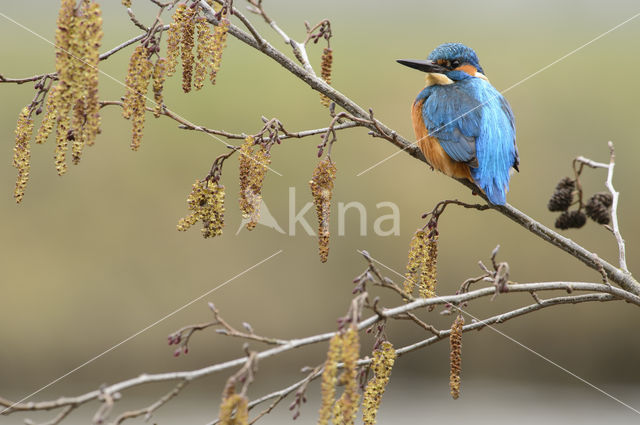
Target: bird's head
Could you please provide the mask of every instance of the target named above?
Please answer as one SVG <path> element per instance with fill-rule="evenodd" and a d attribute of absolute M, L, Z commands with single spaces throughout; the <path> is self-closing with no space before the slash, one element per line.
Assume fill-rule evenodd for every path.
<path fill-rule="evenodd" d="M 441 74 L 453 76 L 460 71 L 475 77 L 486 79 L 483 73 L 483 69 L 480 65 L 478 57 L 474 50 L 460 43 L 446 43 L 439 46 L 431 52 L 426 60 L 397 60 L 397 62 L 406 66 L 431 74 Z"/>

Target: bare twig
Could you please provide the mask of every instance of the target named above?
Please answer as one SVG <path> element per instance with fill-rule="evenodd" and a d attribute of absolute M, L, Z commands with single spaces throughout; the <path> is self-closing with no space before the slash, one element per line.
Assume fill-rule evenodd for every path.
<path fill-rule="evenodd" d="M 168 393 L 152 404 L 147 407 L 142 409 L 124 412 L 116 418 L 112 424 L 114 425 L 118 425 L 128 419 L 130 419 L 144 415 L 145 417 L 145 421 L 148 421 L 156 410 L 178 395 L 182 389 L 186 386 L 189 381 L 185 380 L 182 380 Z"/>
<path fill-rule="evenodd" d="M 29 419 L 25 419 L 25 425 L 56 425 L 62 422 L 76 407 L 75 405 L 69 405 L 61 410 L 61 412 L 49 421 L 37 424 L 33 421 Z"/>
<path fill-rule="evenodd" d="M 625 243 L 621 235 L 618 221 L 617 210 L 619 199 L 619 193 L 615 189 L 612 182 L 615 163 L 615 152 L 613 144 L 610 140 L 608 143 L 610 154 L 610 160 L 608 164 L 594 161 L 588 158 L 580 156 L 576 158 L 576 161 L 592 168 L 604 168 L 608 171 L 605 185 L 613 197 L 611 211 L 612 226 L 607 228 L 611 230 L 615 237 L 617 242 L 619 254 L 619 261 L 620 269 L 626 274 L 630 275 L 626 262 Z M 598 271 L 602 266 L 602 264 L 596 264 Z"/>

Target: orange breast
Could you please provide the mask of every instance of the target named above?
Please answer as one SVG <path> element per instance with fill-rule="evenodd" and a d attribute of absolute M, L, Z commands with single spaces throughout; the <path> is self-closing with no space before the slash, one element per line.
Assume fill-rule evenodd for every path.
<path fill-rule="evenodd" d="M 444 150 L 436 138 L 430 136 L 422 118 L 422 105 L 423 101 L 413 104 L 412 109 L 412 120 L 415 134 L 418 146 L 429 163 L 436 169 L 449 176 L 457 178 L 465 178 L 473 182 L 468 165 L 464 163 L 452 160 Z"/>

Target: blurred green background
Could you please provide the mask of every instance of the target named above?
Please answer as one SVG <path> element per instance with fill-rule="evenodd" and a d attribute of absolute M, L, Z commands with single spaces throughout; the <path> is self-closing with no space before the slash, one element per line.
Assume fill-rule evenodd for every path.
<path fill-rule="evenodd" d="M 250 322 L 258 333 L 281 338 L 299 337 L 333 329 L 350 302 L 353 278 L 367 266 L 355 250 L 364 248 L 385 264 L 403 273 L 410 236 L 422 222 L 419 216 L 445 197 L 474 201 L 467 189 L 406 155 L 398 155 L 358 178 L 356 174 L 397 151 L 394 147 L 360 129 L 342 131 L 332 153 L 338 167 L 333 213 L 338 202 L 361 202 L 367 209 L 367 236 L 359 235 L 360 221 L 354 210 L 347 212 L 346 236 L 332 238 L 329 263 L 318 262 L 316 240 L 298 226 L 293 237 L 262 226 L 235 235 L 241 221 L 237 206 L 236 159 L 226 162 L 223 181 L 227 189 L 226 231 L 222 237 L 204 241 L 196 228 L 184 234 L 175 230 L 176 221 L 186 213 L 186 199 L 194 179 L 204 177 L 215 157 L 226 150 L 221 143 L 206 135 L 177 129 L 173 120 L 148 116 L 141 151 L 129 151 L 130 125 L 115 108 L 103 108 L 103 133 L 62 179 L 55 174 L 52 142 L 33 147 L 31 177 L 23 203 L 17 206 L 11 196 L 17 172 L 11 166 L 15 122 L 20 109 L 33 98 L 33 85 L 0 85 L 0 136 L 3 140 L 0 195 L 0 394 L 11 399 L 21 398 L 279 250 L 281 254 L 34 397 L 38 400 L 80 393 L 146 372 L 193 369 L 242 355 L 242 342 L 207 332 L 194 336 L 190 354 L 174 358 L 165 336 L 186 324 L 210 320 L 206 301 L 213 301 L 230 323 Z M 397 58 L 422 58 L 441 42 L 461 41 L 476 49 L 488 77 L 499 91 L 508 88 L 639 12 L 636 1 L 523 2 L 321 1 L 264 0 L 268 12 L 294 39 L 304 38 L 304 22 L 330 18 L 334 34 L 334 86 L 408 138 L 412 136 L 408 107 L 424 83 L 422 74 L 395 64 Z M 522 171 L 513 178 L 508 202 L 550 227 L 556 218 L 545 206 L 556 182 L 571 171 L 571 159 L 580 154 L 603 162 L 608 159 L 607 141 L 612 139 L 618 152 L 614 184 L 621 193 L 619 216 L 631 271 L 638 270 L 637 247 L 640 242 L 637 187 L 640 82 L 633 71 L 640 67 L 638 17 L 506 93 L 516 117 Z M 458 418 L 461 423 L 505 423 L 534 421 L 596 423 L 614 418 L 619 424 L 638 420 L 635 413 L 488 329 L 464 336 L 462 398 L 454 403 L 448 397 L 448 347 L 446 342 L 401 358 L 382 407 L 381 423 L 414 423 L 420 418 Z M 560 306 L 500 325 L 502 331 L 636 408 L 640 408 L 638 310 L 623 303 Z M 261 126 L 260 116 L 277 117 L 292 131 L 326 126 L 330 119 L 315 93 L 275 63 L 230 37 L 216 85 L 185 96 L 175 75 L 165 88 L 167 106 L 195 123 L 236 132 L 255 133 Z M 510 263 L 512 279 L 521 283 L 551 280 L 599 281 L 600 275 L 496 213 L 451 209 L 440 220 L 439 293 L 452 293 L 464 279 L 478 274 L 477 260 L 487 261 L 494 246 L 501 244 L 499 259 Z M 274 218 L 287 231 L 290 187 L 296 187 L 296 212 L 311 199 L 307 184 L 316 163 L 318 137 L 287 141 L 274 148 L 272 167 L 284 175 L 267 174 L 263 196 Z M 54 70 L 53 46 L 0 16 L 0 73 L 8 77 L 22 77 Z M 160 423 L 202 423 L 215 417 L 226 373 L 201 380 L 155 416 Z M 298 368 L 323 362 L 325 345 L 263 362 L 252 397 L 299 379 Z M 52 41 L 58 2 L 26 1 L 1 3 L 1 12 Z M 102 2 L 105 33 L 103 51 L 137 34 L 119 1 Z M 615 242 L 609 232 L 591 222 L 582 229 L 564 233 L 614 264 L 618 260 Z M 509 295 L 470 304 L 470 313 L 483 318 L 532 301 L 529 296 Z M 388 200 L 400 206 L 400 236 L 379 237 L 373 233 L 373 220 L 389 211 L 375 206 Z M 427 336 L 408 323 L 390 323 L 390 337 L 397 347 Z M 121 407 L 141 407 L 169 389 L 160 385 L 127 393 Z M 132 47 L 101 63 L 101 69 L 122 82 Z M 124 92 L 122 85 L 102 75 L 99 98 L 116 101 Z M 588 194 L 603 190 L 604 170 L 586 170 L 583 183 Z M 133 1 L 137 17 L 148 24 L 156 14 L 148 1 Z M 314 389 L 300 421 L 314 423 L 318 397 Z M 257 28 L 288 55 L 287 46 L 254 16 Z M 448 327 L 451 319 L 435 312 L 421 316 L 434 325 Z M 83 413 L 75 413 L 67 423 L 86 423 L 94 404 Z M 315 66 L 319 66 L 321 46 L 310 46 L 309 53 Z M 281 412 L 264 423 L 280 423 L 289 413 L 282 407 Z M 22 423 L 22 416 L 0 417 L 1 424 Z M 304 217 L 315 227 L 313 208 Z M 396 298 L 383 297 L 385 305 L 396 305 Z M 370 337 L 365 336 L 362 350 L 370 349 Z"/>

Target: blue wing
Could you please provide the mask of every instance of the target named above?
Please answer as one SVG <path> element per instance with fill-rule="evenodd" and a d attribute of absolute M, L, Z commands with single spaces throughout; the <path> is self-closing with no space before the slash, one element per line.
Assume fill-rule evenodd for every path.
<path fill-rule="evenodd" d="M 472 166 L 478 167 L 476 153 L 476 139 L 480 133 L 480 102 L 472 97 L 458 83 L 442 86 L 431 86 L 431 94 L 424 100 L 422 113 L 424 122 L 429 134 L 436 137 L 445 151 L 453 160 L 468 163 Z"/>
<path fill-rule="evenodd" d="M 425 125 L 430 134 L 436 137 L 445 151 L 453 160 L 467 163 L 477 185 L 484 190 L 491 202 L 495 204 L 505 204 L 510 177 L 509 170 L 512 166 L 517 168 L 519 162 L 517 148 L 515 144 L 515 126 L 513 114 L 505 98 L 486 81 L 478 78 L 467 77 L 448 85 L 436 85 L 425 88 L 417 98 L 424 99 L 422 114 Z"/>

